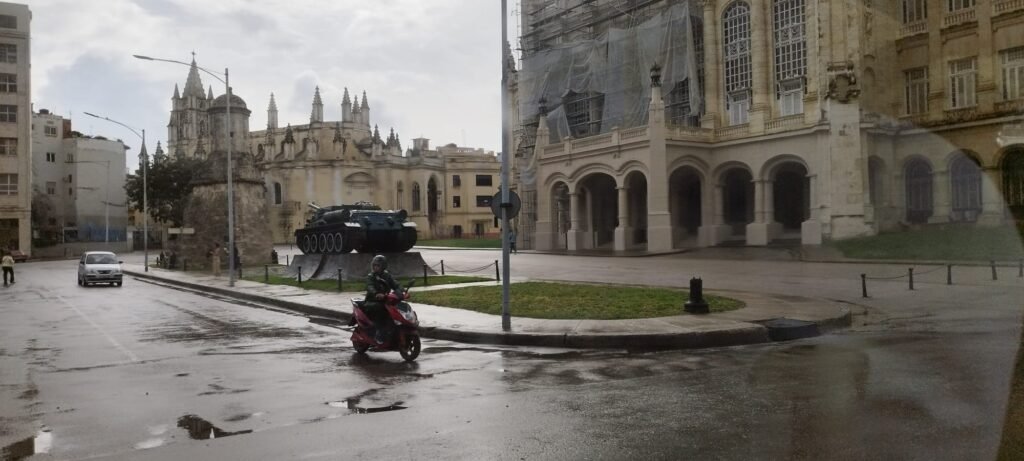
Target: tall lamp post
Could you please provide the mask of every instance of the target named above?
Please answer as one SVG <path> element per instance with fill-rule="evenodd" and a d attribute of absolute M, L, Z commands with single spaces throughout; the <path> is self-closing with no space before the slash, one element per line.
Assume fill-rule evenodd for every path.
<path fill-rule="evenodd" d="M 148 190 L 147 183 L 148 155 L 146 151 L 145 129 L 140 129 L 139 131 L 121 122 L 105 117 L 88 112 L 83 114 L 96 118 L 102 119 L 121 126 L 127 129 L 140 138 L 142 146 L 139 153 L 143 179 L 143 209 L 144 231 L 143 236 L 144 258 L 144 271 L 148 272 L 149 261 L 148 254 Z"/>
<path fill-rule="evenodd" d="M 231 88 L 229 84 L 229 68 L 224 69 L 223 78 L 218 74 L 202 67 L 196 66 L 198 70 L 202 71 L 225 84 L 226 104 L 226 116 L 225 131 L 227 146 L 227 193 L 229 253 L 228 263 L 229 269 L 229 286 L 234 286 L 236 277 L 235 258 L 235 252 L 234 213 L 232 159 L 232 141 L 230 125 L 231 121 Z M 194 65 L 180 61 L 168 59 L 156 58 L 140 55 L 133 55 L 136 59 L 174 63 L 190 67 Z"/>

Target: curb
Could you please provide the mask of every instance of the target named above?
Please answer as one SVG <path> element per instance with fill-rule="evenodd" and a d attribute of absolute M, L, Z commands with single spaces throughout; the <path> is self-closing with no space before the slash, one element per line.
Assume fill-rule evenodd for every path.
<path fill-rule="evenodd" d="M 723 330 L 641 334 L 636 333 L 622 334 L 576 334 L 572 333 L 554 334 L 472 331 L 435 327 L 420 327 L 421 337 L 465 343 L 519 346 L 581 348 L 666 349 L 688 349 L 724 347 L 771 342 L 768 328 L 757 323 L 742 327 Z M 348 321 L 352 315 L 346 312 L 307 305 L 266 296 L 249 294 L 228 289 L 160 277 L 131 270 L 123 272 L 134 277 L 156 281 L 164 284 L 277 307 L 301 314 Z M 816 323 L 822 331 L 842 328 L 850 325 L 852 314 L 849 310 L 843 316 Z"/>

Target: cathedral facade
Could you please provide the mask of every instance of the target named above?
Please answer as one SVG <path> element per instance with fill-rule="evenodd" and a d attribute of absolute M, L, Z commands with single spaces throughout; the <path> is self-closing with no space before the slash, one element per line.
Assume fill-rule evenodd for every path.
<path fill-rule="evenodd" d="M 277 103 L 272 93 L 268 105 L 267 129 L 248 132 L 245 144 L 265 184 L 269 223 L 274 243 L 288 243 L 294 239 L 294 232 L 304 226 L 309 214 L 309 204 L 327 206 L 369 201 L 385 209 L 405 209 L 417 225 L 420 239 L 495 235 L 499 231 L 490 210 L 490 198 L 498 191 L 500 162 L 492 151 L 459 147 L 453 144 L 431 149 L 429 139 L 417 138 L 406 149 L 392 128 L 385 137 L 371 122 L 371 110 L 367 95 L 351 97 L 346 88 L 342 97 L 340 120 L 327 121 L 321 92 L 316 88 L 313 94 L 310 117 L 307 123 L 281 126 L 278 121 Z M 168 152 L 178 155 L 206 157 L 210 138 L 208 111 L 213 92 L 204 97 L 198 71 L 193 67 L 190 71 L 182 94 L 176 86 L 168 131 Z"/>
<path fill-rule="evenodd" d="M 891 1 L 727 0 L 660 0 L 625 3 L 605 0 L 523 0 L 522 63 L 513 73 L 510 87 L 520 122 L 516 139 L 519 190 L 528 203 L 518 227 L 529 230 L 522 243 L 538 249 L 658 251 L 735 243 L 758 246 L 783 241 L 807 244 L 938 224 L 1001 225 L 1024 215 L 1024 2 L 1017 0 L 897 0 Z"/>

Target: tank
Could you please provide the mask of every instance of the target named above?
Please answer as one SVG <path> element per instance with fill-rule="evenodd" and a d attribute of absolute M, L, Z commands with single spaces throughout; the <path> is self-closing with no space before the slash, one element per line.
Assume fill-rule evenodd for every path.
<path fill-rule="evenodd" d="M 313 203 L 308 204 L 313 213 L 304 228 L 295 231 L 296 245 L 304 254 L 345 254 L 354 250 L 361 253 L 393 253 L 406 252 L 414 246 L 417 239 L 416 224 L 407 220 L 407 212 L 403 210 L 383 210 L 370 202 L 358 202 L 351 205 L 339 205 L 327 207 L 320 207 Z"/>

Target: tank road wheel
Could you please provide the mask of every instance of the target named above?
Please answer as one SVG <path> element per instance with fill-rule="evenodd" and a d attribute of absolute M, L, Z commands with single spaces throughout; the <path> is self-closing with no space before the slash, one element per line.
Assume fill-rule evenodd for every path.
<path fill-rule="evenodd" d="M 319 238 L 319 247 L 320 253 L 327 253 L 327 234 L 321 234 Z"/>
<path fill-rule="evenodd" d="M 325 234 L 326 236 L 326 248 L 325 253 L 329 254 L 333 254 L 335 249 L 334 239 L 333 238 L 333 234 Z"/>
<path fill-rule="evenodd" d="M 311 236 L 307 235 L 303 237 L 303 245 L 301 248 L 303 252 L 307 254 L 312 253 L 312 250 L 310 241 L 310 237 Z"/>
<path fill-rule="evenodd" d="M 336 251 L 339 255 L 345 253 L 344 249 L 342 236 L 340 232 L 336 232 L 334 235 L 335 245 Z"/>

